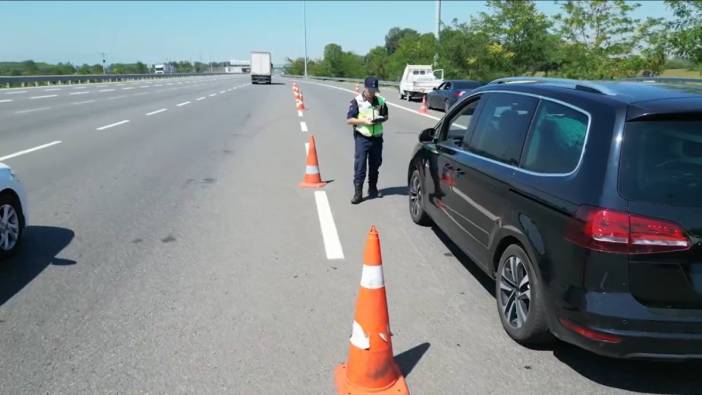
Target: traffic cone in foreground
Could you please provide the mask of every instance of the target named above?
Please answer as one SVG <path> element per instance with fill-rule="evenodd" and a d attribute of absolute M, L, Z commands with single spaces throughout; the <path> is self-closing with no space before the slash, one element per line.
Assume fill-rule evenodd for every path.
<path fill-rule="evenodd" d="M 368 235 L 364 256 L 364 263 L 350 341 L 350 346 L 347 364 L 341 364 L 336 367 L 334 375 L 338 395 L 384 394 L 409 395 L 409 390 L 397 364 L 393 358 L 393 353 L 385 287 L 384 282 L 379 236 L 375 226 L 372 226 Z"/>
<path fill-rule="evenodd" d="M 306 169 L 303 181 L 299 185 L 300 187 L 313 188 L 320 188 L 326 185 L 327 183 L 322 181 L 319 169 L 319 165 L 317 156 L 315 139 L 313 135 L 310 135 L 308 145 L 308 150 L 306 162 Z"/>
<path fill-rule="evenodd" d="M 297 99 L 301 100 L 302 98 L 302 94 L 300 90 L 298 89 L 294 92 L 294 96 L 296 100 Z"/>
<path fill-rule="evenodd" d="M 421 105 L 419 109 L 419 112 L 424 114 L 428 113 L 428 110 L 426 100 L 426 96 L 423 96 Z"/>
<path fill-rule="evenodd" d="M 305 110 L 302 94 L 300 93 L 298 97 L 296 97 L 296 109 L 299 111 Z"/>

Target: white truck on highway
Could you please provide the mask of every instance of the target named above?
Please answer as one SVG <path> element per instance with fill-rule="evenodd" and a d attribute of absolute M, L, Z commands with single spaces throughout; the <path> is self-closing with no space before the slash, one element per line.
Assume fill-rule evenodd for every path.
<path fill-rule="evenodd" d="M 431 65 L 406 65 L 402 78 L 399 85 L 399 89 L 400 99 L 405 99 L 409 100 L 422 97 L 442 83 L 444 78 L 444 69 L 434 70 Z"/>
<path fill-rule="evenodd" d="M 250 73 L 252 84 L 262 83 L 261 82 L 269 84 L 271 83 L 272 69 L 272 64 L 270 52 L 251 51 Z"/>
<path fill-rule="evenodd" d="M 175 68 L 173 65 L 169 64 L 154 64 L 153 66 L 154 74 L 170 74 L 175 72 Z"/>

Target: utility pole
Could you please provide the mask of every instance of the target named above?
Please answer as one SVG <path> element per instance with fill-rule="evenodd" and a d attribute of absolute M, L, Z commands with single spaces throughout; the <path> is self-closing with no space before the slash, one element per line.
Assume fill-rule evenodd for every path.
<path fill-rule="evenodd" d="M 108 55 L 104 52 L 101 52 L 100 54 L 102 59 L 103 73 L 104 74 L 106 74 L 106 55 Z"/>
<path fill-rule="evenodd" d="M 434 58 L 434 66 L 437 67 L 438 65 L 439 54 L 438 56 L 439 47 L 438 46 L 440 38 L 441 20 L 441 0 L 436 0 L 436 40 L 437 44 L 435 53 Z"/>
<path fill-rule="evenodd" d="M 306 2 L 307 1 L 303 0 L 303 13 L 304 35 L 304 45 L 305 49 L 304 56 L 304 78 L 307 79 L 308 75 L 308 66 L 307 45 L 307 36 L 306 15 Z"/>

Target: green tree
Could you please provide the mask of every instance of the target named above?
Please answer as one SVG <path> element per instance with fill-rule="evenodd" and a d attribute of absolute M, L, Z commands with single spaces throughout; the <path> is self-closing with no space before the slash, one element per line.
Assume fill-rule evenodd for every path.
<path fill-rule="evenodd" d="M 93 64 L 95 65 L 91 66 L 90 74 L 103 74 L 104 72 L 103 66 L 100 64 Z"/>
<path fill-rule="evenodd" d="M 534 1 L 510 0 L 488 0 L 487 5 L 491 12 L 482 14 L 479 18 L 472 21 L 476 29 L 487 34 L 494 48 L 499 45 L 504 54 L 508 56 L 510 61 L 505 65 L 509 74 L 518 75 L 543 69 L 544 65 L 551 62 L 552 50 L 557 43 L 556 37 L 548 32 L 553 24 L 545 15 L 537 10 Z"/>
<path fill-rule="evenodd" d="M 554 17 L 560 24 L 560 33 L 565 42 L 563 48 L 564 59 L 560 73 L 566 76 L 575 78 L 604 79 L 636 75 L 641 67 L 640 59 L 633 54 L 641 34 L 635 28 L 640 25 L 640 20 L 632 17 L 631 13 L 641 5 L 637 3 L 631 3 L 624 0 L 607 0 L 577 1 L 570 0 L 561 5 L 564 13 Z"/>
<path fill-rule="evenodd" d="M 691 61 L 702 71 L 702 1 L 698 0 L 689 1 L 673 0 L 666 0 L 666 3 L 673 11 L 675 19 L 668 24 L 671 31 L 670 38 L 670 43 L 675 54 Z"/>
<path fill-rule="evenodd" d="M 426 33 L 416 37 L 412 35 L 408 35 L 399 40 L 396 51 L 389 56 L 388 69 L 388 75 L 391 80 L 398 80 L 400 79 L 404 69 L 407 64 L 432 64 L 437 45 L 436 39 L 434 35 L 430 33 Z"/>
<path fill-rule="evenodd" d="M 135 66 L 135 72 L 139 74 L 146 74 L 149 72 L 149 68 L 143 63 L 139 61 L 138 61 Z"/>
<path fill-rule="evenodd" d="M 83 75 L 87 75 L 91 73 L 91 69 L 89 65 L 87 64 L 83 64 L 78 68 L 77 73 Z"/>
<path fill-rule="evenodd" d="M 399 46 L 399 41 L 406 37 L 411 37 L 416 38 L 420 35 L 418 32 L 412 29 L 406 28 L 392 27 L 388 32 L 385 37 L 385 48 L 388 54 L 391 55 L 396 51 Z"/>
<path fill-rule="evenodd" d="M 385 47 L 381 46 L 377 46 L 369 51 L 364 60 L 364 67 L 367 75 L 373 75 L 385 80 L 389 79 L 389 64 L 388 66 L 389 56 Z"/>
<path fill-rule="evenodd" d="M 39 69 L 37 65 L 34 61 L 30 60 L 26 60 L 21 63 L 21 73 L 24 75 L 35 75 L 39 74 Z"/>

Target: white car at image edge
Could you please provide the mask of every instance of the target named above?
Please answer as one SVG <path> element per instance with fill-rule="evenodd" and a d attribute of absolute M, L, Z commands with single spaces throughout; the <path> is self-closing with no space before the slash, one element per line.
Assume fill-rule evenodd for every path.
<path fill-rule="evenodd" d="M 0 163 L 0 261 L 16 252 L 27 220 L 27 212 L 26 197 L 24 189 L 22 185 L 12 171 L 7 165 Z"/>

